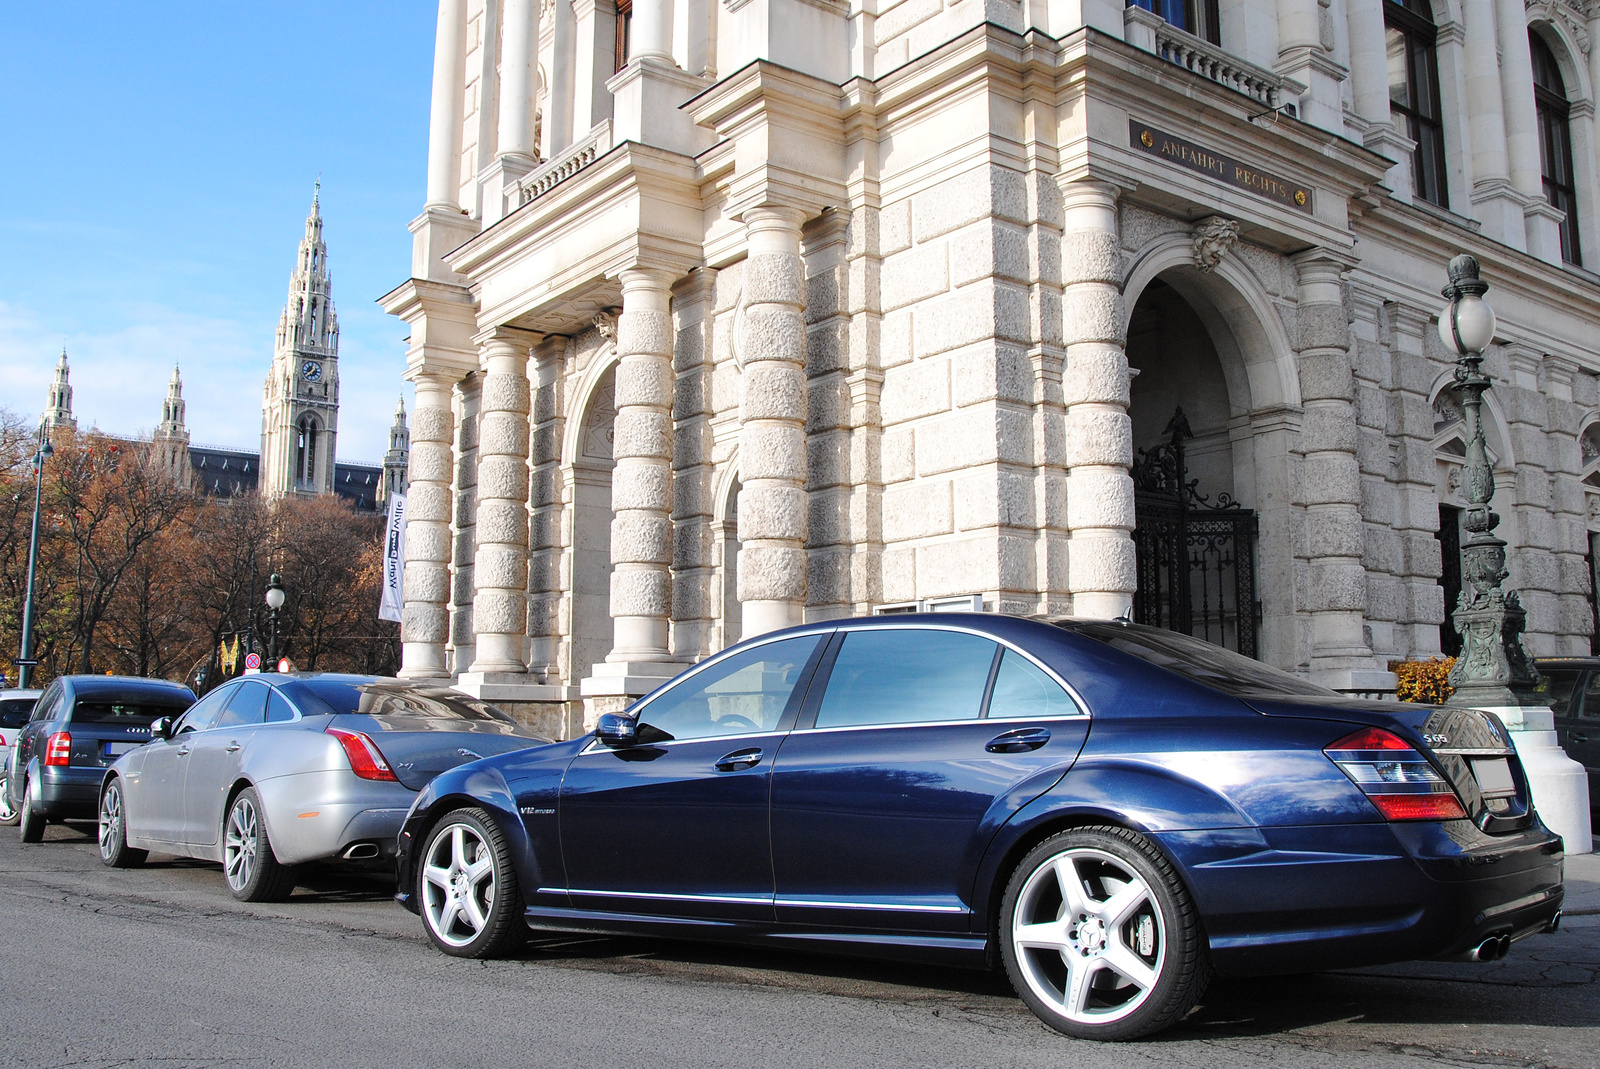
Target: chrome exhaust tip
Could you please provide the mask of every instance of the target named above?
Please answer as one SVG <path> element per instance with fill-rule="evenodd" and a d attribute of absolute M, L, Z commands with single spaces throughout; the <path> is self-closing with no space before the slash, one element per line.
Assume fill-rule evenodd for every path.
<path fill-rule="evenodd" d="M 1511 938 L 1507 933 L 1488 937 L 1469 953 L 1470 960 L 1488 962 L 1502 960 L 1508 953 L 1511 946 Z"/>
<path fill-rule="evenodd" d="M 376 858 L 379 854 L 379 849 L 376 843 L 354 843 L 346 849 L 341 856 L 347 860 L 358 860 Z"/>
<path fill-rule="evenodd" d="M 1558 910 L 1551 919 L 1543 930 L 1543 934 L 1554 934 L 1559 930 L 1563 914 L 1561 910 Z"/>

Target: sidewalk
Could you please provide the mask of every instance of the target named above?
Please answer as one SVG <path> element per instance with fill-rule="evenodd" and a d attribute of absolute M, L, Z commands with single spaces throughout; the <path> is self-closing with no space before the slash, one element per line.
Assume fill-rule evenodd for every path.
<path fill-rule="evenodd" d="M 1592 918 L 1594 924 L 1600 925 L 1600 837 L 1595 837 L 1595 852 L 1566 857 L 1564 874 L 1566 887 L 1566 896 L 1563 908 L 1563 928 L 1571 921 L 1584 917 Z"/>

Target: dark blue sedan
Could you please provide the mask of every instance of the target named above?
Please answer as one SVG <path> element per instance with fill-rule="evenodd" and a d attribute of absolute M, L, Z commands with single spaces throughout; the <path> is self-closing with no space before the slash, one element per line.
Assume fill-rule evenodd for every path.
<path fill-rule="evenodd" d="M 1500 958 L 1516 939 L 1556 929 L 1562 901 L 1562 845 L 1532 811 L 1526 779 L 1501 723 L 1480 711 L 1352 700 L 1196 639 L 1122 622 L 946 614 L 831 621 L 764 635 L 704 661 L 582 738 L 474 762 L 441 774 L 420 794 L 400 836 L 400 898 L 445 953 L 479 958 L 511 950 L 531 928 L 715 939 L 1006 969 L 1019 995 L 1051 1026 L 1076 1037 L 1126 1039 L 1171 1025 L 1196 1005 L 1210 976 L 1298 972 L 1429 957 Z"/>

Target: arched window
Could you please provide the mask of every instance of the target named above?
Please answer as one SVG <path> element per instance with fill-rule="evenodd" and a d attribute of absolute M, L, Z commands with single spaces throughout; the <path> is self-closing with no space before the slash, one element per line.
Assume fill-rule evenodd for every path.
<path fill-rule="evenodd" d="M 1545 196 L 1551 205 L 1567 214 L 1559 227 L 1562 256 L 1565 261 L 1578 265 L 1582 263 L 1577 220 L 1576 189 L 1569 121 L 1570 105 L 1562 76 L 1552 51 L 1538 33 L 1530 30 L 1530 46 L 1534 76 L 1537 119 L 1540 138 L 1542 179 Z"/>
<path fill-rule="evenodd" d="M 298 426 L 295 474 L 295 484 L 297 489 L 316 489 L 316 454 L 318 430 L 316 421 L 311 416 L 304 416 L 299 422 Z"/>
<path fill-rule="evenodd" d="M 1416 142 L 1412 165 L 1414 195 L 1442 207 L 1448 207 L 1443 126 L 1436 48 L 1437 32 L 1428 0 L 1384 0 L 1391 110 L 1397 130 Z"/>

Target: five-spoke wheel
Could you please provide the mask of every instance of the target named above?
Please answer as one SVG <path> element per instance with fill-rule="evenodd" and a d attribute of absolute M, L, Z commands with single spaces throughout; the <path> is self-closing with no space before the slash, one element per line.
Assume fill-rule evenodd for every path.
<path fill-rule="evenodd" d="M 1002 904 L 1002 951 L 1013 985 L 1040 1017 L 1060 1031 L 1083 1038 L 1122 1039 L 1162 1029 L 1189 1011 L 1203 991 L 1208 971 L 1198 919 L 1185 889 L 1164 857 L 1144 837 L 1120 828 L 1084 828 L 1058 834 L 1035 848 L 1016 870 Z"/>
<path fill-rule="evenodd" d="M 11 803 L 9 795 L 9 773 L 5 768 L 0 768 L 0 826 L 14 826 L 18 821 L 20 815 L 17 807 Z"/>
<path fill-rule="evenodd" d="M 129 868 L 143 865 L 148 852 L 128 846 L 124 796 L 120 777 L 113 777 L 102 792 L 99 815 L 99 849 L 102 863 L 117 868 Z"/>
<path fill-rule="evenodd" d="M 278 862 L 272 848 L 262 815 L 260 797 L 253 787 L 241 791 L 234 799 L 224 820 L 223 837 L 223 862 L 225 878 L 231 893 L 240 900 L 258 902 L 283 900 L 293 891 L 295 874 L 293 869 Z"/>
<path fill-rule="evenodd" d="M 489 957 L 504 953 L 519 943 L 525 930 L 521 917 L 522 904 L 508 846 L 496 825 L 481 809 L 463 809 L 450 813 L 433 828 L 421 853 L 417 893 L 429 938 L 445 952 L 462 957 Z"/>

